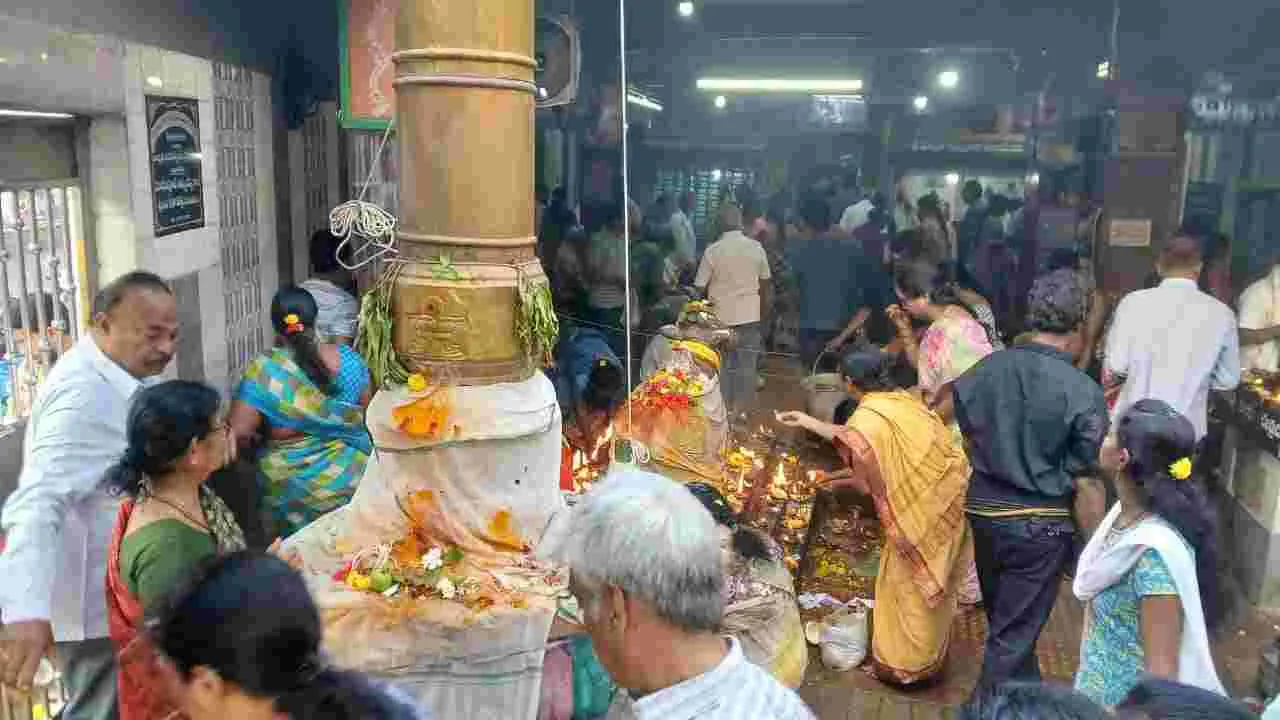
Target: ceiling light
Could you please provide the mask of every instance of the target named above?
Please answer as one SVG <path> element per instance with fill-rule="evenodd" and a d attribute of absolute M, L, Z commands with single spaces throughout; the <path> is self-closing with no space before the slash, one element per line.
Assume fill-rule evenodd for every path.
<path fill-rule="evenodd" d="M 1102 61 L 1097 64 L 1096 69 L 1096 77 L 1099 79 L 1107 79 L 1111 77 L 1111 66 L 1109 61 Z"/>
<path fill-rule="evenodd" d="M 913 100 L 913 107 L 918 112 L 923 112 L 928 108 L 929 98 L 923 95 L 918 95 Z"/>
<path fill-rule="evenodd" d="M 48 62 L 49 58 L 49 54 L 46 52 L 41 52 L 40 54 L 40 58 L 42 62 Z"/>
<path fill-rule="evenodd" d="M 1027 184 L 1032 185 L 1038 185 L 1040 181 L 1040 174 L 1037 172 L 1033 172 L 1026 175 L 1026 180 Z"/>
<path fill-rule="evenodd" d="M 12 109 L 0 109 L 0 117 L 43 119 L 71 119 L 75 116 L 65 113 L 32 111 Z"/>
<path fill-rule="evenodd" d="M 723 95 L 717 95 L 714 100 L 714 104 L 717 109 L 722 109 L 726 108 L 727 104 L 727 98 Z"/>
<path fill-rule="evenodd" d="M 863 85 L 861 79 L 795 79 L 773 78 L 711 78 L 698 78 L 696 85 L 698 89 L 709 91 L 788 92 L 824 93 L 857 92 L 862 91 Z"/>
<path fill-rule="evenodd" d="M 693 17 L 695 10 L 695 6 L 693 2 L 686 0 L 687 1 L 680 2 L 678 6 L 678 12 L 681 17 L 688 18 Z"/>
<path fill-rule="evenodd" d="M 945 89 L 953 89 L 957 87 L 959 82 L 959 73 L 955 70 L 945 70 L 940 72 L 937 79 L 939 86 Z"/>
<path fill-rule="evenodd" d="M 147 85 L 153 88 L 159 88 L 163 86 L 163 82 L 161 78 L 153 75 L 154 76 L 148 76 L 145 80 Z"/>
<path fill-rule="evenodd" d="M 723 172 L 719 169 L 712 170 L 712 180 L 715 182 L 720 182 L 723 176 Z"/>
<path fill-rule="evenodd" d="M 628 92 L 627 97 L 628 103 L 650 110 L 657 112 L 663 112 L 663 105 L 655 100 L 637 92 Z"/>
<path fill-rule="evenodd" d="M 945 181 L 948 186 L 955 186 L 959 184 L 960 179 L 960 175 L 954 172 L 950 172 L 945 175 Z"/>

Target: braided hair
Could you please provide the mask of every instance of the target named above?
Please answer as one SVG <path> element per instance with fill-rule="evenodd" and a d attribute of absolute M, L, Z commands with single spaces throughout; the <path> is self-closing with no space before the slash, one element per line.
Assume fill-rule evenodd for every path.
<path fill-rule="evenodd" d="M 315 299 L 306 289 L 295 286 L 288 286 L 280 289 L 273 298 L 270 315 L 273 328 L 291 353 L 294 360 L 315 386 L 329 396 L 335 391 L 336 382 L 321 357 L 316 337 L 315 327 L 318 315 L 318 309 Z"/>
<path fill-rule="evenodd" d="M 1117 428 L 1118 443 L 1131 457 L 1126 473 L 1136 488 L 1145 507 L 1173 527 L 1194 550 L 1198 582 L 1206 623 L 1211 629 L 1223 618 L 1225 607 L 1218 576 L 1217 528 L 1213 509 L 1205 491 L 1193 478 L 1174 478 L 1174 468 L 1181 460 L 1193 458 L 1196 446 L 1196 434 L 1191 422 L 1162 400 L 1144 399 L 1131 406 L 1120 418 Z"/>

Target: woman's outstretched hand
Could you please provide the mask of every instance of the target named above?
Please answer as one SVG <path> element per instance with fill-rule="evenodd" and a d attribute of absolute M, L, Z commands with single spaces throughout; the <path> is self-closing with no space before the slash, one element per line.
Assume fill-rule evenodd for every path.
<path fill-rule="evenodd" d="M 775 420 L 786 427 L 810 429 L 818 422 L 813 418 L 805 413 L 797 411 L 775 412 Z"/>

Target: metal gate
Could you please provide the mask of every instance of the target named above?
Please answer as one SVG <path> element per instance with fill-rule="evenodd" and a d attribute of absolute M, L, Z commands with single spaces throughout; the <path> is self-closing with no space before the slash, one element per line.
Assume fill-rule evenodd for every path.
<path fill-rule="evenodd" d="M 81 188 L 75 179 L 19 185 L 0 185 L 0 288 L 4 289 L 5 306 L 0 314 L 0 424 L 11 424 L 28 415 L 35 391 L 54 363 L 76 340 L 86 325 L 89 310 L 81 293 L 86 284 Z"/>
<path fill-rule="evenodd" d="M 248 68 L 222 63 L 213 63 L 218 182 L 217 187 L 220 212 L 221 265 L 224 287 L 228 350 L 228 382 L 233 389 L 250 361 L 263 349 L 265 331 L 256 178 L 254 89 L 254 75 Z"/>

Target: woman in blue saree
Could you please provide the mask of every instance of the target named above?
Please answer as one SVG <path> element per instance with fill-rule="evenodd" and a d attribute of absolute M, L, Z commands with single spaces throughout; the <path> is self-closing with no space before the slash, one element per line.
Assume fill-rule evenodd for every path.
<path fill-rule="evenodd" d="M 348 346 L 317 343 L 315 332 L 317 304 L 305 289 L 285 286 L 272 299 L 271 318 L 277 343 L 248 366 L 237 391 L 229 420 L 241 444 L 260 436 L 266 440 L 257 458 L 264 484 L 265 503 L 280 535 L 285 538 L 321 516 L 346 504 L 353 496 L 373 447 L 363 419 L 372 391 L 368 368 L 359 354 Z"/>

